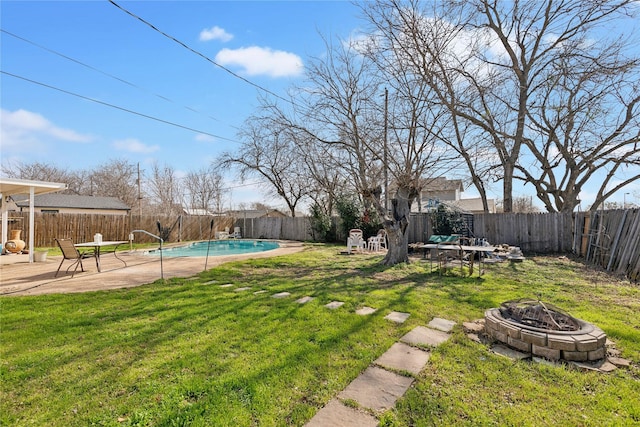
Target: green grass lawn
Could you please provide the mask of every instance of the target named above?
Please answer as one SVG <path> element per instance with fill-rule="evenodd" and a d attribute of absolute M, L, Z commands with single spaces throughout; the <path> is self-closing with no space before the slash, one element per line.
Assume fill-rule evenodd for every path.
<path fill-rule="evenodd" d="M 405 333 L 437 316 L 459 322 L 450 340 L 432 351 L 431 360 L 393 410 L 378 415 L 381 426 L 480 425 L 547 426 L 619 426 L 640 425 L 640 288 L 575 262 L 554 257 L 534 257 L 521 264 L 494 264 L 481 279 L 429 273 L 429 262 L 420 261 L 388 268 L 378 265 L 380 255 L 341 256 L 337 247 L 313 245 L 300 254 L 224 264 L 190 279 L 172 279 L 131 289 L 75 294 L 0 298 L 1 425 L 19 426 L 302 426 Z M 633 366 L 610 373 L 584 372 L 566 366 L 513 361 L 491 353 L 487 346 L 468 340 L 460 323 L 482 318 L 485 310 L 513 298 L 538 297 L 602 328 Z M 411 313 L 409 320 L 400 326 L 383 318 L 391 310 Z M 379 309 L 366 317 L 353 313 L 363 305 Z M 340 309 L 330 310 L 323 306 L 334 300 L 346 302 Z M 316 299 L 302 306 L 293 301 L 308 294 Z M 291 292 L 289 298 L 273 299 L 272 293 Z M 251 290 L 235 293 L 234 288 L 248 286 Z"/>

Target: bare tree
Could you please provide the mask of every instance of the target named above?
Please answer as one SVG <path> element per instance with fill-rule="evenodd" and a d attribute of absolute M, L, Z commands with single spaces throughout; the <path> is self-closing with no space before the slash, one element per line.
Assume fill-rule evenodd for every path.
<path fill-rule="evenodd" d="M 305 87 L 299 89 L 300 97 L 296 101 L 297 110 L 292 114 L 279 110 L 280 120 L 287 128 L 302 132 L 330 150 L 332 158 L 341 160 L 335 164 L 341 170 L 341 174 L 352 182 L 356 192 L 383 218 L 389 241 L 389 249 L 383 261 L 386 266 L 408 261 L 408 237 L 406 233 L 412 203 L 419 193 L 421 178 L 427 171 L 439 175 L 452 166 L 455 157 L 439 148 L 437 134 L 442 126 L 439 111 L 430 108 L 427 86 L 403 72 L 403 65 L 390 60 L 385 70 L 369 55 L 363 55 L 365 47 L 357 43 L 338 43 L 334 45 L 327 43 L 327 57 L 312 59 L 308 69 L 308 81 Z M 388 211 L 382 199 L 386 171 L 389 175 L 390 185 L 393 191 Z M 388 109 L 384 108 L 384 84 L 393 84 L 388 100 Z M 389 131 L 388 140 L 384 138 L 385 109 L 388 111 Z"/>
<path fill-rule="evenodd" d="M 561 46 L 566 61 L 557 63 L 537 92 L 536 102 L 529 109 L 531 136 L 525 139 L 526 146 L 531 153 L 531 162 L 521 162 L 517 167 L 524 179 L 535 187 L 538 197 L 545 205 L 548 211 L 572 211 L 579 203 L 579 194 L 587 184 L 594 184 L 598 191 L 591 209 L 596 209 L 612 194 L 640 178 L 640 90 L 639 81 L 640 59 L 622 59 L 621 44 L 615 44 L 595 48 L 587 55 L 583 47 L 576 54 L 572 43 Z M 577 40 L 578 45 L 587 44 L 589 40 Z"/>
<path fill-rule="evenodd" d="M 223 190 L 223 176 L 212 166 L 206 168 L 202 168 L 197 171 L 189 172 L 183 180 L 184 186 L 187 189 L 189 206 L 192 208 L 220 212 L 221 208 L 221 201 L 224 196 L 225 190 Z"/>
<path fill-rule="evenodd" d="M 267 115 L 262 116 L 253 116 L 246 120 L 243 130 L 239 136 L 242 141 L 242 145 L 236 153 L 227 152 L 223 154 L 217 164 L 222 168 L 233 166 L 238 170 L 240 178 L 244 180 L 250 176 L 258 177 L 264 180 L 266 189 L 283 199 L 286 203 L 292 217 L 295 216 L 298 203 L 305 198 L 310 190 L 305 180 L 306 173 L 300 152 L 295 139 L 295 133 L 291 132 Z"/>
<path fill-rule="evenodd" d="M 303 152 L 303 160 L 309 175 L 307 181 L 311 190 L 308 197 L 313 200 L 314 204 L 328 217 L 334 214 L 335 204 L 340 193 L 354 193 L 353 186 L 349 185 L 350 180 L 344 173 L 340 159 L 335 157 L 336 152 L 332 151 L 329 146 L 316 144 L 312 142 L 305 145 Z"/>
<path fill-rule="evenodd" d="M 535 151 L 544 152 L 540 139 L 531 133 L 531 109 L 547 86 L 546 80 L 567 58 L 570 51 L 569 66 L 581 56 L 592 57 L 593 52 L 586 38 L 597 25 L 609 22 L 621 13 L 629 12 L 632 1 L 626 0 L 603 2 L 576 0 L 514 1 L 478 0 L 466 2 L 441 1 L 425 3 L 417 1 L 382 0 L 362 6 L 364 13 L 388 48 L 399 50 L 405 63 L 423 78 L 440 104 L 448 109 L 451 115 L 452 132 L 447 138 L 450 145 L 464 157 L 475 185 L 482 194 L 482 174 L 473 169 L 473 158 L 465 141 L 469 138 L 490 143 L 493 150 L 486 159 L 497 158 L 503 185 L 504 208 L 507 213 L 513 210 L 513 179 L 529 180 L 533 177 L 515 175 L 528 164 L 523 158 L 523 150 L 529 145 L 537 147 Z M 622 105 L 628 108 L 635 97 L 627 93 Z M 594 58 L 596 62 L 606 59 L 601 55 Z M 468 129 L 464 136 L 459 129 Z M 625 68 L 626 61 L 617 63 Z M 484 165 L 480 170 L 492 170 Z M 606 48 L 599 51 L 606 55 Z"/>
<path fill-rule="evenodd" d="M 166 164 L 162 166 L 156 161 L 152 166 L 150 175 L 147 179 L 146 189 L 150 197 L 150 206 L 155 206 L 157 213 L 161 213 L 171 215 L 182 213 L 180 204 L 182 200 L 180 188 L 180 182 L 174 169 L 170 166 Z"/>
<path fill-rule="evenodd" d="M 83 184 L 86 178 L 84 172 L 80 171 L 75 171 L 40 162 L 26 163 L 17 162 L 11 164 L 3 165 L 2 170 L 3 174 L 10 178 L 64 183 L 68 185 L 68 189 L 60 193 L 64 194 L 82 194 Z"/>
<path fill-rule="evenodd" d="M 99 196 L 116 197 L 132 208 L 136 206 L 138 199 L 137 179 L 136 172 L 136 166 L 123 159 L 113 159 L 93 169 L 85 172 L 87 178 L 84 183 L 83 194 L 87 194 Z"/>
<path fill-rule="evenodd" d="M 521 196 L 519 197 L 515 197 L 513 203 L 513 212 L 518 213 L 536 213 L 540 210 L 533 204 L 532 197 L 526 196 Z"/>

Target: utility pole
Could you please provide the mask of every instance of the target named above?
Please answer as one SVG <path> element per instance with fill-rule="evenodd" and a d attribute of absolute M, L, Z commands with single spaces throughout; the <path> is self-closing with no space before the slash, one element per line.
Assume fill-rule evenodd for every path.
<path fill-rule="evenodd" d="M 384 203 L 385 209 L 385 215 L 389 214 L 388 213 L 388 203 L 389 199 L 388 194 L 388 153 L 387 145 L 388 121 L 388 90 L 385 86 L 385 90 L 384 97 L 385 95 L 384 116 L 384 151 L 383 155 L 384 171 L 384 189 L 385 199 Z"/>
<path fill-rule="evenodd" d="M 141 192 L 141 187 L 140 168 L 140 164 L 138 161 L 137 168 L 137 176 L 138 198 L 138 202 L 139 218 L 141 218 L 141 213 L 142 215 L 141 208 L 141 199 L 142 201 Z"/>

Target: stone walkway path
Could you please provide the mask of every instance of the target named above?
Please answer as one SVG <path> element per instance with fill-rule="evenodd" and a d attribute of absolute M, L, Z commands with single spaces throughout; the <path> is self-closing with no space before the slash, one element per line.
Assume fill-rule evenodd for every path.
<path fill-rule="evenodd" d="M 429 360 L 430 352 L 414 345 L 434 347 L 446 341 L 455 323 L 444 319 L 434 318 L 427 327 L 418 326 L 404 336 L 376 360 L 312 418 L 305 426 L 312 427 L 374 427 L 378 425 L 378 421 L 374 414 L 390 409 L 394 406 L 398 398 L 402 397 L 412 384 L 415 378 L 400 373 L 407 372 L 413 375 L 418 375 Z M 409 317 L 408 313 L 391 312 L 384 318 L 401 324 Z"/>
<path fill-rule="evenodd" d="M 356 378 L 342 391 L 316 414 L 305 426 L 310 427 L 374 427 L 378 425 L 378 420 L 374 415 L 392 408 L 414 382 L 414 377 L 420 373 L 429 360 L 430 352 L 425 347 L 433 348 L 447 341 L 456 322 L 434 317 L 427 327 L 418 326 L 403 336 Z M 401 324 L 409 318 L 411 314 L 393 311 L 384 316 L 387 320 Z M 374 307 L 363 307 L 355 311 L 359 315 L 369 315 L 377 311 Z M 344 303 L 340 301 L 332 301 L 324 306 L 332 310 L 340 308 Z M 290 292 L 280 292 L 271 295 L 272 298 L 283 299 L 291 296 Z M 304 296 L 294 301 L 299 304 L 304 304 L 313 300 L 312 296 Z M 249 291 L 250 287 L 234 288 L 235 292 Z M 234 284 L 222 284 L 221 288 L 231 288 Z M 253 294 L 267 292 L 263 290 Z"/>

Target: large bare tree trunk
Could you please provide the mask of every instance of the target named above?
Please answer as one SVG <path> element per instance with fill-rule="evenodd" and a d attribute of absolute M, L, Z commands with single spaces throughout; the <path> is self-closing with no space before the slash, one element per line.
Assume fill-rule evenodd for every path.
<path fill-rule="evenodd" d="M 407 232 L 408 228 L 412 202 L 418 194 L 417 190 L 413 189 L 401 189 L 397 192 L 396 197 L 391 200 L 391 218 L 386 217 L 384 223 L 384 227 L 387 234 L 388 244 L 388 251 L 381 263 L 384 265 L 395 265 L 401 263 L 409 263 L 408 250 L 408 237 Z"/>

